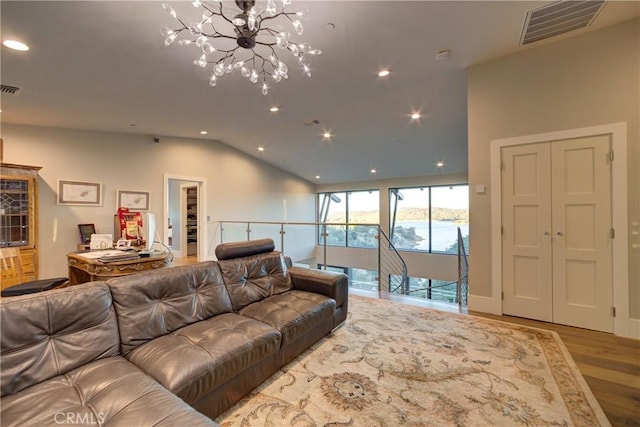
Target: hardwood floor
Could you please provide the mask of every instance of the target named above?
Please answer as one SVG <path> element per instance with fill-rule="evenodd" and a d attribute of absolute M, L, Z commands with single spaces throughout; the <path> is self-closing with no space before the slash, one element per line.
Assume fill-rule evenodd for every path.
<path fill-rule="evenodd" d="M 186 257 L 179 257 L 181 258 L 174 257 L 173 262 L 172 260 L 171 266 L 177 266 L 188 265 L 197 263 L 197 257 L 195 256 L 190 256 Z"/>
<path fill-rule="evenodd" d="M 619 337 L 611 334 L 510 316 L 501 316 L 459 309 L 456 305 L 433 302 L 398 296 L 379 295 L 380 297 L 404 303 L 435 309 L 487 318 L 554 331 L 559 335 L 612 425 L 616 427 L 640 426 L 640 340 Z M 354 294 L 376 297 L 377 294 L 351 290 Z"/>

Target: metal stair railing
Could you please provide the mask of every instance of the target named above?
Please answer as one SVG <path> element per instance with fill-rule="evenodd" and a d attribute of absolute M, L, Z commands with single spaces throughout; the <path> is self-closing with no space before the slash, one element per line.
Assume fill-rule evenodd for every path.
<path fill-rule="evenodd" d="M 400 288 L 403 294 L 409 291 L 409 282 L 408 271 L 406 263 L 389 238 L 383 230 L 379 227 L 378 232 L 379 247 L 378 254 L 378 274 L 379 292 L 395 293 Z"/>
<path fill-rule="evenodd" d="M 457 302 L 460 307 L 468 305 L 468 275 L 469 269 L 467 252 L 464 243 L 460 227 L 457 228 L 458 238 L 458 270 L 457 293 Z"/>

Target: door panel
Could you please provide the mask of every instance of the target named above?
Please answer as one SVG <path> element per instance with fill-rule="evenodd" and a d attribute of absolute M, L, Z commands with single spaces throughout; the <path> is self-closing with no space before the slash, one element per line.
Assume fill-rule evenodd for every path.
<path fill-rule="evenodd" d="M 553 255 L 553 322 L 609 332 L 613 332 L 612 301 L 612 244 L 610 232 L 612 223 L 611 212 L 611 164 L 608 156 L 610 145 L 609 136 L 597 136 L 556 142 L 551 144 L 552 157 Z"/>
<path fill-rule="evenodd" d="M 551 303 L 552 291 L 551 254 L 550 174 L 549 175 L 550 154 L 549 143 L 543 143 L 502 148 L 503 169 L 502 174 L 502 212 L 503 232 L 502 241 L 503 295 L 503 313 L 546 321 L 552 321 L 552 307 Z"/>

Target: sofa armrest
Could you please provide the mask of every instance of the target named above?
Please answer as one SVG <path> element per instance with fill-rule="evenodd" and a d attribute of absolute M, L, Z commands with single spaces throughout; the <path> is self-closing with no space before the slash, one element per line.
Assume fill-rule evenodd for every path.
<path fill-rule="evenodd" d="M 322 294 L 334 299 L 338 308 L 347 304 L 348 298 L 348 278 L 345 274 L 327 271 L 297 267 L 291 267 L 287 268 L 292 280 L 292 284 L 294 289 Z"/>

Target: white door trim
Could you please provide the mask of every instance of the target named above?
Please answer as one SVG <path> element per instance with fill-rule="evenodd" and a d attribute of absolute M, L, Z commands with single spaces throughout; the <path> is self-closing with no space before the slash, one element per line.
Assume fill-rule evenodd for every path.
<path fill-rule="evenodd" d="M 612 170 L 612 221 L 616 234 L 613 243 L 613 303 L 616 310 L 614 321 L 614 334 L 640 339 L 640 320 L 630 319 L 629 314 L 628 238 L 627 163 L 627 122 L 620 122 L 611 124 L 502 139 L 492 140 L 490 145 L 491 175 L 491 223 L 492 281 L 491 313 L 502 314 L 502 270 L 501 263 L 502 257 L 501 234 L 501 151 L 502 147 L 560 140 L 598 135 L 610 135 L 615 158 Z"/>
<path fill-rule="evenodd" d="M 206 178 L 164 173 L 163 178 L 164 182 L 163 187 L 163 212 L 162 217 L 164 226 L 163 230 L 166 229 L 168 209 L 169 209 L 169 181 L 170 179 L 194 182 L 197 186 L 198 190 L 198 236 L 198 261 L 203 261 L 207 259 L 208 249 L 208 238 L 207 234 L 208 230 L 206 219 L 207 193 L 207 182 Z M 163 233 L 163 240 L 165 245 L 168 244 L 168 237 L 166 233 Z"/>

